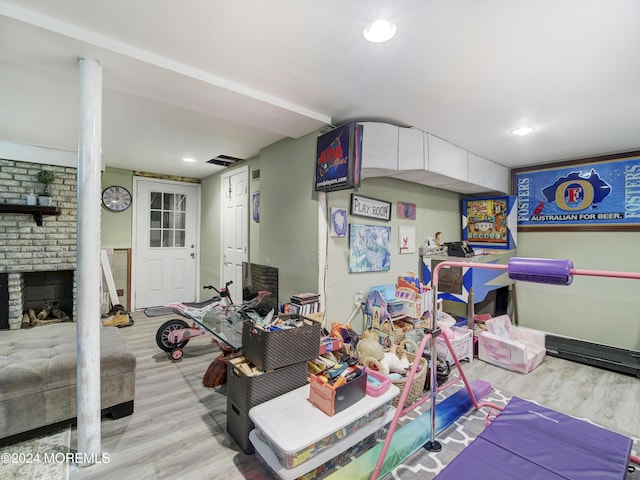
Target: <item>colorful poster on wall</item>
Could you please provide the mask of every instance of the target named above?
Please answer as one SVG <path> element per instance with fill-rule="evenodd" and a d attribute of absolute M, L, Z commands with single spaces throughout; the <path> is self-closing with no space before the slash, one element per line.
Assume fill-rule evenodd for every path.
<path fill-rule="evenodd" d="M 516 169 L 512 171 L 512 189 L 518 200 L 517 223 L 520 230 L 636 230 L 640 229 L 640 156 L 631 156 L 627 154 L 574 161 L 537 167 Z"/>
<path fill-rule="evenodd" d="M 349 224 L 349 273 L 362 272 L 386 271 L 390 270 L 391 246 L 391 227 L 359 224 Z"/>
<path fill-rule="evenodd" d="M 463 238 L 471 247 L 481 247 L 501 249 L 512 249 L 516 247 L 516 199 L 512 196 L 501 196 L 497 197 L 475 198 L 462 200 Z"/>

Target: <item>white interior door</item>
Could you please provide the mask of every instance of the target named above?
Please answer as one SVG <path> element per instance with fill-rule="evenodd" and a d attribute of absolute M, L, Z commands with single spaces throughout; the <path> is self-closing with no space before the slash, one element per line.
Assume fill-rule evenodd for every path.
<path fill-rule="evenodd" d="M 138 179 L 136 185 L 135 248 L 134 252 L 135 264 L 135 308 L 157 306 L 176 301 L 196 301 L 198 253 L 197 241 L 198 237 L 199 186 L 180 183 Z"/>
<path fill-rule="evenodd" d="M 230 290 L 233 301 L 237 303 L 242 302 L 242 262 L 248 260 L 248 225 L 249 219 L 248 202 L 248 169 L 246 167 L 221 176 L 222 214 L 222 244 L 221 273 L 222 283 L 233 281 Z"/>

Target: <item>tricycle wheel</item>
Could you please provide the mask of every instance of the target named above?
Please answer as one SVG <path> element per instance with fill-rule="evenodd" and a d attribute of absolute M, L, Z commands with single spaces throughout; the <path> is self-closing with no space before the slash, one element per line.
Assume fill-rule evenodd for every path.
<path fill-rule="evenodd" d="M 180 349 L 185 347 L 189 340 L 177 343 L 173 343 L 169 341 L 169 335 L 172 331 L 180 329 L 185 329 L 189 328 L 188 323 L 180 319 L 171 319 L 161 325 L 157 331 L 156 338 L 156 342 L 159 348 L 166 352 L 171 352 L 175 349 Z"/>
<path fill-rule="evenodd" d="M 183 350 L 179 348 L 175 348 L 177 349 L 172 350 L 170 354 L 171 359 L 175 361 L 176 361 L 180 360 L 183 356 Z"/>

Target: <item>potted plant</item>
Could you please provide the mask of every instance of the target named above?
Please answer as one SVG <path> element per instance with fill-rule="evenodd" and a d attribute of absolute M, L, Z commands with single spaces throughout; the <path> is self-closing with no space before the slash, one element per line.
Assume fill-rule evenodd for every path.
<path fill-rule="evenodd" d="M 49 189 L 55 178 L 54 172 L 47 170 L 42 170 L 38 172 L 36 177 L 39 183 L 43 185 L 42 193 L 38 197 L 38 203 L 43 206 L 51 206 L 51 198 L 49 193 Z"/>

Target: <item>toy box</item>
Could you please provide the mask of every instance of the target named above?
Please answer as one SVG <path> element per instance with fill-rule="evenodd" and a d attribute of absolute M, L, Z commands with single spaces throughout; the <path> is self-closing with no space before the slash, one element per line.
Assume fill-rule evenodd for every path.
<path fill-rule="evenodd" d="M 308 400 L 327 415 L 331 416 L 342 411 L 355 403 L 365 397 L 367 386 L 367 372 L 365 371 L 353 380 L 337 388 L 335 388 L 327 384 L 312 380 L 310 383 L 310 392 Z"/>

